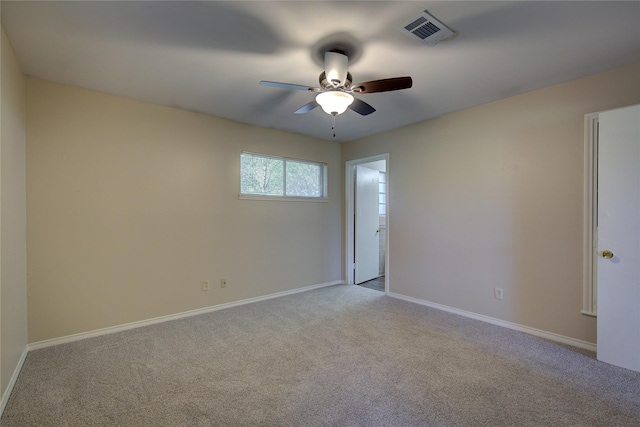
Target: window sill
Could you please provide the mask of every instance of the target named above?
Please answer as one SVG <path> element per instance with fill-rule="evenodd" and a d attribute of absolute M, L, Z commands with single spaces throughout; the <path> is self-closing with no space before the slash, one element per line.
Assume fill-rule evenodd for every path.
<path fill-rule="evenodd" d="M 255 195 L 243 194 L 239 194 L 239 200 L 252 200 L 269 201 L 292 202 L 328 202 L 329 199 L 326 197 L 295 197 L 277 196 L 267 195 L 269 196 Z"/>

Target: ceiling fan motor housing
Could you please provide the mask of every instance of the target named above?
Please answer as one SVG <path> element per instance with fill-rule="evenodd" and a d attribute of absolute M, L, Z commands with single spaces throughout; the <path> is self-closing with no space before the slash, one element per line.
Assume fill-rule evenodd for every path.
<path fill-rule="evenodd" d="M 347 72 L 346 78 L 344 80 L 339 86 L 335 86 L 328 80 L 326 72 L 322 72 L 319 77 L 319 83 L 320 87 L 324 90 L 330 90 L 334 89 L 338 87 L 347 91 L 351 90 L 352 77 L 351 73 Z"/>
<path fill-rule="evenodd" d="M 334 51 L 327 51 L 324 55 L 324 61 L 326 77 L 329 83 L 334 87 L 338 87 L 344 84 L 347 77 L 348 61 L 348 57 L 342 53 Z"/>

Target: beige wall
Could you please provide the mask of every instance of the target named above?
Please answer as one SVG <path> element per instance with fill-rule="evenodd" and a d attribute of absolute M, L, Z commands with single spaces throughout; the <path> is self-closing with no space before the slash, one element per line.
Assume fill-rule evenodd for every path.
<path fill-rule="evenodd" d="M 389 152 L 389 284 L 392 292 L 595 343 L 596 320 L 580 314 L 582 302 L 582 246 L 584 114 L 634 104 L 640 102 L 640 64 L 629 66 L 492 103 L 344 144 L 341 149 L 343 161 Z M 504 301 L 493 299 L 493 287 L 504 287 Z"/>
<path fill-rule="evenodd" d="M 29 288 L 29 342 L 34 342 L 322 283 L 342 280 L 341 234 L 340 145 L 249 125 L 27 78 L 27 201 Z M 328 166 L 329 202 L 286 202 L 239 200 L 239 157 L 242 150 L 326 162 Z M 211 280 L 211 291 L 201 292 L 202 280 Z M 220 289 L 219 278 L 227 278 L 228 288 Z"/>
<path fill-rule="evenodd" d="M 2 29 L 1 44 L 1 65 L 0 174 L 0 327 L 0 359 L 1 369 L 0 374 L 1 392 L 3 397 L 27 344 L 26 249 L 26 197 L 25 174 L 25 81 L 11 46 Z"/>
<path fill-rule="evenodd" d="M 587 113 L 640 102 L 640 64 L 636 64 L 442 117 L 341 145 L 37 80 L 27 78 L 27 185 L 29 292 L 29 342 L 33 342 L 342 279 L 340 177 L 344 161 L 389 152 L 390 291 L 595 343 L 595 320 L 580 314 L 582 298 L 582 206 L 583 116 Z M 325 203 L 251 201 L 238 199 L 238 156 L 242 150 L 328 162 L 330 201 Z M 505 300 L 493 299 L 493 287 L 504 287 Z M 213 282 L 209 293 L 199 290 L 202 279 Z M 225 290 L 218 287 L 218 279 L 225 277 L 229 284 Z"/>

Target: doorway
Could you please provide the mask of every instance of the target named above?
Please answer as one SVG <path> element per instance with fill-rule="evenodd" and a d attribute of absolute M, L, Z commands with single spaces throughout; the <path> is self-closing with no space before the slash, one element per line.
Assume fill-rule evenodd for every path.
<path fill-rule="evenodd" d="M 375 156 L 353 160 L 346 162 L 345 182 L 346 186 L 346 234 L 345 252 L 346 284 L 362 284 L 367 287 L 389 293 L 389 237 L 388 228 L 389 196 L 388 192 L 389 184 L 388 153 Z"/>

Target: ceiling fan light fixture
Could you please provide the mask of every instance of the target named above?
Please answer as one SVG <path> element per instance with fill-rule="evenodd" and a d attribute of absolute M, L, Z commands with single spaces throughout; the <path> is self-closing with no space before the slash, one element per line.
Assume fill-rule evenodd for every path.
<path fill-rule="evenodd" d="M 316 97 L 316 101 L 328 115 L 338 115 L 344 113 L 349 106 L 353 103 L 354 97 L 348 93 L 336 90 L 337 91 L 329 91 L 320 93 Z"/>

